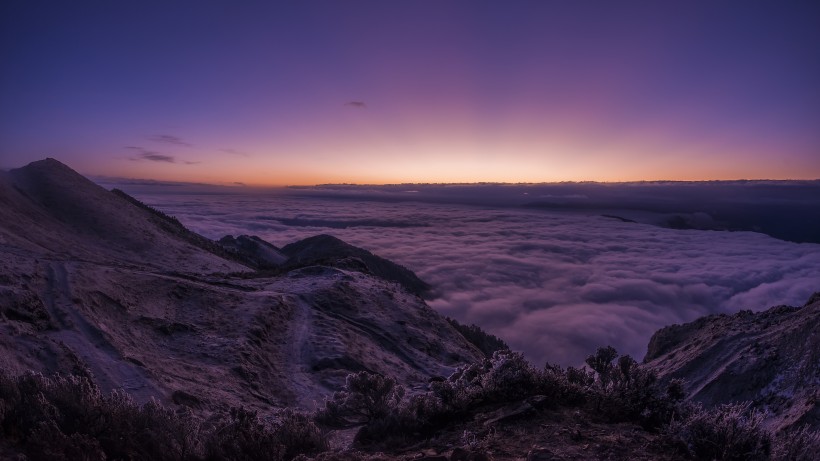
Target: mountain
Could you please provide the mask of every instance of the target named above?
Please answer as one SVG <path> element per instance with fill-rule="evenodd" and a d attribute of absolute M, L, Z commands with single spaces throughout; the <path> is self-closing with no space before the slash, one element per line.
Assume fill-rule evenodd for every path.
<path fill-rule="evenodd" d="M 424 385 L 430 376 L 446 376 L 460 364 L 480 359 L 484 355 L 422 300 L 392 280 L 405 278 L 423 286 L 413 274 L 364 250 L 322 236 L 285 247 L 281 252 L 297 264 L 285 266 L 275 274 L 256 272 L 246 258 L 184 228 L 178 221 L 120 192 L 103 189 L 54 159 L 46 159 L 0 175 L 0 366 L 16 374 L 25 370 L 72 373 L 91 377 L 104 392 L 121 387 L 141 403 L 154 396 L 162 402 L 203 410 L 241 406 L 263 410 L 285 406 L 312 407 L 315 401 L 342 386 L 348 373 L 364 370 L 398 377 L 409 386 Z M 320 263 L 356 255 L 374 270 L 353 266 L 331 267 Z M 278 263 L 278 249 L 260 240 L 238 238 L 239 243 L 249 241 Z"/>
<path fill-rule="evenodd" d="M 808 425 L 816 429 L 820 427 L 820 293 L 816 293 L 803 307 L 777 306 L 761 312 L 742 311 L 732 315 L 713 315 L 700 318 L 690 323 L 665 327 L 652 336 L 644 362 L 663 379 L 682 378 L 689 398 L 710 407 L 721 404 L 750 401 L 752 406 L 769 411 L 768 425 L 776 430 L 792 426 Z"/>
<path fill-rule="evenodd" d="M 216 255 L 202 248 L 203 239 L 198 242 L 192 241 L 186 233 L 163 224 L 164 220 L 148 209 L 136 206 L 121 195 L 109 192 L 54 159 L 45 159 L 0 175 L 0 243 L 12 251 L 25 250 L 33 255 L 64 260 L 84 261 L 116 266 L 131 265 L 156 269 L 204 273 L 248 270 L 245 265 Z"/>
<path fill-rule="evenodd" d="M 236 255 L 253 267 L 260 269 L 271 269 L 283 266 L 289 258 L 281 252 L 279 248 L 263 240 L 256 236 L 241 235 L 235 238 L 228 234 L 219 240 L 218 244 L 226 250 Z"/>
<path fill-rule="evenodd" d="M 310 264 L 321 264 L 351 266 L 364 266 L 365 270 L 379 277 L 396 282 L 412 293 L 422 295 L 430 289 L 429 285 L 421 280 L 411 271 L 402 266 L 375 255 L 366 250 L 350 245 L 333 236 L 322 234 L 295 242 L 282 248 L 281 252 L 289 257 L 285 265 L 295 266 Z"/>

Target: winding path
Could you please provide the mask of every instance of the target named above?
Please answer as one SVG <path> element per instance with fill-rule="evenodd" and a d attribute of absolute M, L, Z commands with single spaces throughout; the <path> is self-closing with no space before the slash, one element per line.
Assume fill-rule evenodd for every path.
<path fill-rule="evenodd" d="M 124 389 L 139 402 L 147 401 L 151 396 L 158 396 L 163 394 L 154 387 L 144 370 L 135 364 L 124 359 L 115 347 L 106 337 L 105 333 L 90 324 L 77 309 L 72 300 L 69 278 L 66 266 L 71 263 L 51 262 L 48 268 L 47 279 L 48 283 L 44 301 L 49 312 L 60 329 L 46 333 L 51 339 L 66 346 L 91 370 L 96 382 L 105 393 L 118 388 Z"/>

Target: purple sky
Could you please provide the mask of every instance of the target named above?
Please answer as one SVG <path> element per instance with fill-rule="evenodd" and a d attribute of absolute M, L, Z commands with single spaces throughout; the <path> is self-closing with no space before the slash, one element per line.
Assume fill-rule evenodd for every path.
<path fill-rule="evenodd" d="M 0 167 L 15 167 L 50 155 L 87 174 L 205 182 L 267 184 L 436 182 L 776 178 L 820 178 L 820 4 L 811 1 L 731 2 L 400 2 L 70 1 L 7 0 L 0 5 Z"/>

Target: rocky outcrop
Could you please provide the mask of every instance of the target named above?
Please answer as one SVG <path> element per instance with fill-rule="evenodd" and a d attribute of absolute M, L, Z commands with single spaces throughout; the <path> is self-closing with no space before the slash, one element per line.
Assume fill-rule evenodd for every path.
<path fill-rule="evenodd" d="M 685 388 L 691 399 L 709 406 L 725 403 L 750 401 L 754 406 L 769 412 L 768 424 L 774 429 L 805 425 L 820 428 L 820 292 L 801 307 L 779 306 L 760 312 L 742 311 L 733 315 L 716 315 L 704 317 L 690 323 L 665 327 L 654 334 L 650 341 L 644 362 L 664 379 L 679 378 L 685 380 Z"/>

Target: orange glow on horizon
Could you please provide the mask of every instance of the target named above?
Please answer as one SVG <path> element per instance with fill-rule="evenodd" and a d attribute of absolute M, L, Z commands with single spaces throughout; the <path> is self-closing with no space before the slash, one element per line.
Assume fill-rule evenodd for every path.
<path fill-rule="evenodd" d="M 812 165 L 783 163 L 779 168 L 762 168 L 752 162 L 738 162 L 743 155 L 702 155 L 698 161 L 689 161 L 696 155 L 688 147 L 663 155 L 626 147 L 593 149 L 567 155 L 570 147 L 557 145 L 509 147 L 516 150 L 516 155 L 501 154 L 497 151 L 472 150 L 476 146 L 460 147 L 452 143 L 447 148 L 416 148 L 414 155 L 409 148 L 376 153 L 361 151 L 338 152 L 331 155 L 306 155 L 252 157 L 227 160 L 216 158 L 195 164 L 161 164 L 142 162 L 78 165 L 80 171 L 89 174 L 127 178 L 228 185 L 238 183 L 249 186 L 267 187 L 327 184 L 470 183 L 541 183 L 571 181 L 620 182 L 651 181 L 655 180 L 696 181 L 749 179 L 787 179 L 808 180 L 820 178 L 817 168 Z M 332 157 L 348 159 L 341 162 Z"/>

